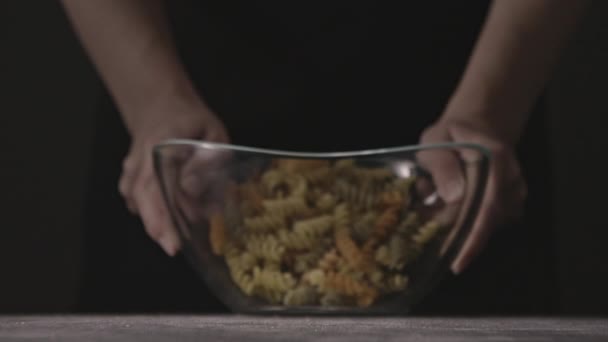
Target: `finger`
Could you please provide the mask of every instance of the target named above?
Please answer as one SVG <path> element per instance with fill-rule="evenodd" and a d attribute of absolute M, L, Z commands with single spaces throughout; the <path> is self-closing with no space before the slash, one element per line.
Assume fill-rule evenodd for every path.
<path fill-rule="evenodd" d="M 136 154 L 130 154 L 123 160 L 123 166 L 121 175 L 119 181 L 118 188 L 119 192 L 122 196 L 129 211 L 135 214 L 137 213 L 137 208 L 132 198 L 133 187 L 138 171 L 138 167 L 139 163 L 136 159 Z"/>
<path fill-rule="evenodd" d="M 131 196 L 131 192 L 123 189 L 128 188 L 128 186 L 124 184 L 126 183 L 124 182 L 122 175 L 119 182 L 119 192 L 120 192 L 122 196 L 126 206 L 129 212 L 135 215 L 137 215 L 138 214 L 137 207 L 134 200 L 133 200 Z"/>
<path fill-rule="evenodd" d="M 452 264 L 452 271 L 456 274 L 461 273 L 481 251 L 486 244 L 493 229 L 498 221 L 499 209 L 499 203 L 496 202 L 497 195 L 496 186 L 497 188 L 496 174 L 490 176 L 488 187 L 485 192 L 478 216 L 473 226 L 458 255 Z"/>
<path fill-rule="evenodd" d="M 460 235 L 462 230 L 464 227 L 469 214 L 469 209 L 473 203 L 480 174 L 478 168 L 474 167 L 466 167 L 464 171 L 467 180 L 464 200 L 454 204 L 447 204 L 443 210 L 445 211 L 438 213 L 435 220 L 444 226 L 450 227 L 449 232 L 445 239 L 441 248 L 440 255 L 444 256 L 453 244 L 454 240 Z"/>
<path fill-rule="evenodd" d="M 228 156 L 228 152 L 217 150 L 203 149 L 199 149 L 193 153 L 186 163 L 181 167 L 180 176 L 180 184 L 181 188 L 188 197 L 195 198 L 202 198 L 218 180 L 225 179 L 227 170 L 225 166 Z"/>
<path fill-rule="evenodd" d="M 465 189 L 465 181 L 460 161 L 457 154 L 453 151 L 444 149 L 433 149 L 425 149 L 417 154 L 418 162 L 431 174 L 439 195 L 445 202 L 451 203 L 461 200 L 464 195 Z M 449 141 L 450 137 L 439 131 L 431 128 L 424 133 L 422 138 L 422 142 L 427 143 L 436 143 Z"/>
<path fill-rule="evenodd" d="M 174 256 L 180 248 L 180 241 L 177 232 L 174 228 L 162 196 L 159 185 L 153 173 L 151 158 L 146 156 L 139 179 L 135 187 L 133 196 L 146 231 L 151 238 L 158 243 L 165 252 L 170 256 Z"/>
<path fill-rule="evenodd" d="M 205 188 L 205 192 L 197 197 L 192 197 L 183 190 L 176 191 L 176 206 L 179 206 L 180 211 L 191 224 L 195 225 L 206 220 L 211 214 L 222 210 L 227 200 L 235 195 L 230 192 L 232 182 L 224 175 L 207 178 L 209 184 Z"/>
<path fill-rule="evenodd" d="M 215 129 L 209 130 L 205 132 L 205 135 L 204 140 L 215 142 L 225 143 L 229 141 L 230 140 L 228 134 L 221 124 L 218 124 Z"/>
<path fill-rule="evenodd" d="M 507 220 L 514 219 L 523 209 L 523 200 L 526 192 L 525 185 L 515 158 L 507 149 L 495 146 L 491 148 L 493 156 L 487 185 L 476 221 L 459 254 L 452 265 L 453 273 L 460 273 L 481 253 L 494 230 Z M 492 146 L 492 141 L 485 144 Z"/>
<path fill-rule="evenodd" d="M 466 141 L 484 146 L 490 150 L 492 154 L 489 177 L 479 214 L 469 236 L 465 242 L 461 251 L 452 265 L 452 270 L 456 273 L 462 272 L 478 254 L 482 251 L 493 231 L 499 224 L 520 214 L 523 210 L 523 204 L 527 191 L 517 159 L 512 151 L 507 147 L 487 137 L 476 130 L 464 125 L 454 125 L 449 127 L 449 134 L 456 141 Z M 478 154 L 475 150 L 462 149 L 462 157 L 466 160 L 475 160 Z"/>
<path fill-rule="evenodd" d="M 179 215 L 178 219 L 185 220 L 185 224 L 191 227 L 195 227 L 207 221 L 208 218 L 214 213 L 221 212 L 225 201 L 226 194 L 218 195 L 213 191 L 206 192 L 204 196 L 200 198 L 192 198 L 182 191 L 177 191 L 175 194 L 175 207 Z"/>

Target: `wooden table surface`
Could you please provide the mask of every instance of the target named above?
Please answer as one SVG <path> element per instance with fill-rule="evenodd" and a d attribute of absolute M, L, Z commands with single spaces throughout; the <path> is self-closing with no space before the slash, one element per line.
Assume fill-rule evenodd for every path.
<path fill-rule="evenodd" d="M 427 341 L 431 342 L 482 341 L 608 341 L 608 319 L 490 318 L 332 318 L 286 317 L 216 316 L 189 316 L 158 315 L 148 316 L 0 316 L 0 341 L 31 341 L 35 340 L 66 341 L 227 341 L 287 341 L 291 342 L 306 341 Z"/>

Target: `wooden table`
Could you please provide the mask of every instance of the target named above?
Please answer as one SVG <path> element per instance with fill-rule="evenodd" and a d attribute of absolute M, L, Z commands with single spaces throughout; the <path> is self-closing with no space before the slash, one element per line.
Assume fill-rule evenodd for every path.
<path fill-rule="evenodd" d="M 0 341 L 26 341 L 41 340 L 64 341 L 231 341 L 287 341 L 291 342 L 306 341 L 427 341 L 431 342 L 482 341 L 608 341 L 608 320 L 596 319 L 492 318 L 333 318 L 222 316 L 185 316 L 157 315 L 153 316 L 28 316 L 18 317 L 8 316 L 0 317 Z"/>

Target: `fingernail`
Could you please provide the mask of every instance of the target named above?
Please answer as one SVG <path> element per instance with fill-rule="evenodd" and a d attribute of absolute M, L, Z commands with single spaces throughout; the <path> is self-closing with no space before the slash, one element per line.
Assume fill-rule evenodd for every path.
<path fill-rule="evenodd" d="M 165 234 L 160 238 L 158 242 L 159 244 L 166 254 L 172 257 L 177 253 L 177 247 L 174 240 L 170 234 Z"/>
<path fill-rule="evenodd" d="M 449 202 L 454 202 L 462 199 L 464 195 L 464 182 L 459 179 L 457 180 L 453 180 L 449 182 L 445 185 L 443 196 L 444 201 Z"/>
<path fill-rule="evenodd" d="M 458 275 L 463 271 L 463 267 L 462 267 L 461 263 L 457 262 L 454 262 L 451 267 L 451 271 L 456 275 Z"/>

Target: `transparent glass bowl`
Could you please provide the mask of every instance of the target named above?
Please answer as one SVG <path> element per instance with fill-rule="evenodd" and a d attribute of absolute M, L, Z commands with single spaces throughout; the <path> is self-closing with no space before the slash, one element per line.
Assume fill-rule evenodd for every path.
<path fill-rule="evenodd" d="M 466 238 L 477 214 L 488 175 L 489 153 L 483 147 L 472 144 L 445 144 L 333 153 L 298 153 L 188 140 L 168 140 L 154 148 L 155 167 L 165 200 L 183 244 L 183 252 L 217 297 L 235 312 L 252 314 L 405 314 L 432 290 L 446 273 Z M 446 203 L 442 198 L 424 161 L 438 157 L 445 161 L 446 156 L 452 160 L 452 172 L 460 172 L 466 184 L 462 200 Z"/>

